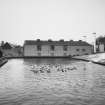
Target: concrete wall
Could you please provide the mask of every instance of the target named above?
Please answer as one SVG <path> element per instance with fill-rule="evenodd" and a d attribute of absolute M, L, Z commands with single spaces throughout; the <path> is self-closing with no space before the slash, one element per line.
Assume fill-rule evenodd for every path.
<path fill-rule="evenodd" d="M 25 45 L 24 48 L 24 56 L 64 56 L 73 55 L 71 56 L 75 55 L 79 55 L 90 54 L 92 53 L 92 47 L 90 46 L 67 46 L 68 50 L 66 51 L 63 50 L 63 46 L 55 46 L 55 50 L 53 51 L 52 52 L 49 45 L 42 45 L 41 47 L 41 51 L 37 51 L 37 46 L 35 45 Z M 76 50 L 79 49 L 79 51 Z M 85 51 L 82 50 L 85 49 Z"/>

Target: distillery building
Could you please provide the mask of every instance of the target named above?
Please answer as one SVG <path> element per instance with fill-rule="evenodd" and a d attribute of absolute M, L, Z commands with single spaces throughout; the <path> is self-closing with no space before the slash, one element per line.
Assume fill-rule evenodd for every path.
<path fill-rule="evenodd" d="M 56 41 L 48 40 L 46 41 L 38 39 L 36 40 L 26 40 L 24 43 L 23 51 L 23 55 L 26 57 L 60 57 L 71 56 L 75 56 L 84 55 L 91 54 L 92 52 L 92 45 L 91 45 L 86 42 L 80 40 L 78 41 L 72 41 L 74 40 L 66 41 L 62 40 Z"/>

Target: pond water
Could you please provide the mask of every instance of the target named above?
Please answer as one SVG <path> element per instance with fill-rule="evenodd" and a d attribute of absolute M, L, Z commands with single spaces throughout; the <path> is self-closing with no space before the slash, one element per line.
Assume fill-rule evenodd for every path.
<path fill-rule="evenodd" d="M 105 105 L 105 66 L 103 66 L 91 63 L 79 61 L 72 61 L 68 59 L 10 59 L 5 65 L 0 68 L 0 105 Z M 38 72 L 33 72 L 36 71 Z"/>

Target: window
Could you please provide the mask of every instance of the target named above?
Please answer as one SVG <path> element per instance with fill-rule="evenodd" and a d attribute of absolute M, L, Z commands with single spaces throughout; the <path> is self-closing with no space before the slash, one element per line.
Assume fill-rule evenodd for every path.
<path fill-rule="evenodd" d="M 99 52 L 99 50 L 100 49 L 96 48 L 96 51 Z"/>
<path fill-rule="evenodd" d="M 54 51 L 55 47 L 54 45 L 51 45 L 51 50 Z"/>
<path fill-rule="evenodd" d="M 82 51 L 86 51 L 86 49 L 82 49 Z"/>
<path fill-rule="evenodd" d="M 76 49 L 76 51 L 79 51 L 79 49 Z"/>
<path fill-rule="evenodd" d="M 64 52 L 64 56 L 67 56 L 66 52 L 65 54 Z"/>
<path fill-rule="evenodd" d="M 37 47 L 38 52 L 39 51 L 41 51 L 41 46 L 39 44 Z"/>
<path fill-rule="evenodd" d="M 64 45 L 63 48 L 64 51 L 67 51 L 67 45 Z"/>

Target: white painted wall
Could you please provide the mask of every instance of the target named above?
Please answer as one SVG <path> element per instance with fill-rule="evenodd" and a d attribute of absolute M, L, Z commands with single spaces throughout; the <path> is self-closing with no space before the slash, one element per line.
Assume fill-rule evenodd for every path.
<path fill-rule="evenodd" d="M 63 56 L 64 54 L 63 47 L 61 46 L 55 46 L 54 54 L 55 53 L 54 55 L 57 56 Z"/>
<path fill-rule="evenodd" d="M 40 46 L 42 47 L 41 51 L 37 51 L 37 46 L 35 45 L 25 45 L 24 48 L 24 56 L 38 56 L 38 53 L 41 53 L 41 56 L 52 56 L 53 53 L 55 57 L 56 56 L 64 56 L 64 54 L 69 55 L 78 55 L 91 54 L 92 52 L 92 47 L 90 46 L 68 46 L 68 50 L 66 51 L 63 50 L 63 46 L 55 46 L 55 50 L 53 51 L 50 50 L 50 46 L 48 45 L 44 45 Z M 85 49 L 87 51 L 82 51 L 82 49 Z M 79 51 L 75 50 L 78 49 L 79 49 Z"/>
<path fill-rule="evenodd" d="M 48 45 L 44 45 L 42 46 L 41 55 L 44 56 L 50 56 L 49 53 L 49 46 Z"/>
<path fill-rule="evenodd" d="M 100 44 L 99 46 L 99 50 L 100 52 L 104 52 L 104 44 Z"/>
<path fill-rule="evenodd" d="M 24 56 L 37 56 L 37 52 L 36 47 L 35 45 L 25 45 L 24 48 Z"/>

